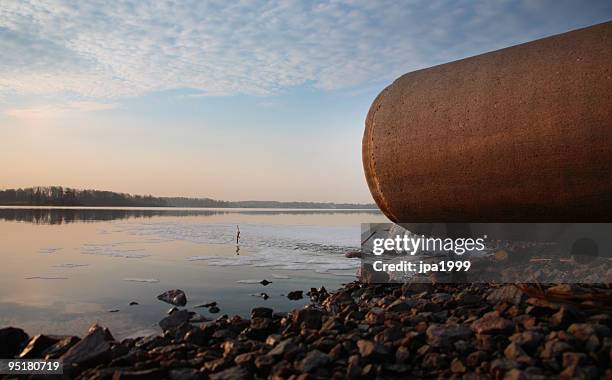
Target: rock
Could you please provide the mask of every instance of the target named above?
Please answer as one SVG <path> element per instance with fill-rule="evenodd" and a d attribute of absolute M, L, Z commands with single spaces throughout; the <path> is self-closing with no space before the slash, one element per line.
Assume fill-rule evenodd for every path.
<path fill-rule="evenodd" d="M 222 340 L 227 340 L 234 339 L 239 335 L 235 332 L 229 329 L 219 329 L 221 330 L 217 330 L 212 334 L 212 338 Z"/>
<path fill-rule="evenodd" d="M 303 291 L 301 290 L 297 290 L 295 291 L 290 291 L 287 296 L 288 299 L 291 300 L 299 300 L 303 298 Z"/>
<path fill-rule="evenodd" d="M 331 358 L 327 355 L 318 350 L 311 350 L 306 356 L 300 363 L 299 368 L 301 371 L 308 372 L 312 372 L 318 368 L 327 366 L 331 362 Z"/>
<path fill-rule="evenodd" d="M 190 317 L 189 322 L 192 323 L 201 323 L 210 321 L 210 319 L 198 313 L 193 312 L 189 312 Z"/>
<path fill-rule="evenodd" d="M 108 312 L 113 313 L 119 312 L 121 310 L 117 309 L 111 309 L 109 310 L 108 311 Z"/>
<path fill-rule="evenodd" d="M 598 337 L 594 335 L 592 335 L 584 344 L 584 348 L 589 352 L 596 352 L 598 349 L 601 343 Z"/>
<path fill-rule="evenodd" d="M 294 354 L 298 349 L 297 345 L 296 345 L 289 339 L 280 342 L 270 351 L 268 353 L 269 356 L 278 357 L 284 357 L 288 355 Z"/>
<path fill-rule="evenodd" d="M 177 368 L 169 371 L 168 376 L 170 380 L 205 380 L 206 376 L 198 370 L 191 368 Z"/>
<path fill-rule="evenodd" d="M 19 355 L 19 359 L 38 359 L 42 358 L 43 352 L 47 349 L 60 341 L 65 337 L 60 336 L 56 336 L 46 335 L 41 334 L 31 338 L 26 346 Z"/>
<path fill-rule="evenodd" d="M 271 334 L 269 335 L 268 335 L 265 341 L 266 345 L 273 347 L 275 346 L 281 341 L 282 337 L 280 334 Z"/>
<path fill-rule="evenodd" d="M 587 363 L 588 361 L 588 357 L 586 354 L 577 352 L 565 352 L 562 357 L 562 361 L 563 365 L 564 368 L 574 366 L 582 365 Z"/>
<path fill-rule="evenodd" d="M 488 360 L 489 356 L 486 352 L 482 351 L 475 351 L 468 355 L 466 359 L 466 363 L 469 367 L 474 368 L 478 367 L 482 362 Z"/>
<path fill-rule="evenodd" d="M 165 371 L 159 368 L 151 368 L 153 369 L 137 370 L 116 370 L 113 375 L 112 380 L 161 380 L 165 378 Z"/>
<path fill-rule="evenodd" d="M 263 318 L 257 317 L 251 319 L 250 328 L 254 330 L 268 330 L 272 324 L 272 320 L 269 318 Z M 265 336 L 267 337 L 267 333 Z"/>
<path fill-rule="evenodd" d="M 436 293 L 432 295 L 431 302 L 433 302 L 435 304 L 440 304 L 444 303 L 448 301 L 453 297 L 447 293 Z"/>
<path fill-rule="evenodd" d="M 403 312 L 410 311 L 412 307 L 416 304 L 416 302 L 411 300 L 405 300 L 399 299 L 389 305 L 386 309 L 389 312 Z"/>
<path fill-rule="evenodd" d="M 434 324 L 429 326 L 426 332 L 429 344 L 435 347 L 448 347 L 458 340 L 465 340 L 470 338 L 474 335 L 472 331 L 468 326 L 462 325 L 453 325 L 449 324 L 445 325 L 441 324 Z"/>
<path fill-rule="evenodd" d="M 576 366 L 572 366 L 564 369 L 559 375 L 559 379 L 565 379 L 569 380 L 580 379 L 592 379 L 594 380 L 600 378 L 599 376 L 597 367 L 591 366 L 582 366 L 584 367 Z"/>
<path fill-rule="evenodd" d="M 404 363 L 409 361 L 411 357 L 410 350 L 409 348 L 404 346 L 399 346 L 395 354 L 395 358 L 397 363 Z"/>
<path fill-rule="evenodd" d="M 14 358 L 28 342 L 29 336 L 21 329 L 16 328 L 12 327 L 8 327 L 0 329 L 0 358 Z"/>
<path fill-rule="evenodd" d="M 372 265 L 368 263 L 362 263 L 358 275 L 360 281 L 366 284 L 381 284 L 388 283 L 390 278 L 389 274 L 383 271 L 375 271 Z M 364 367 L 364 372 L 366 369 Z"/>
<path fill-rule="evenodd" d="M 208 308 L 212 307 L 217 306 L 217 302 L 216 301 L 212 301 L 212 302 L 201 304 L 199 304 L 192 307 L 196 308 Z"/>
<path fill-rule="evenodd" d="M 538 377 L 535 378 L 531 376 L 528 377 L 524 372 L 516 368 L 513 368 L 506 372 L 503 378 L 503 380 L 526 380 L 531 379 L 536 380 L 537 378 Z"/>
<path fill-rule="evenodd" d="M 256 318 L 269 318 L 271 319 L 273 315 L 273 309 L 265 307 L 257 307 L 252 309 L 250 314 L 251 318 L 251 319 Z"/>
<path fill-rule="evenodd" d="M 208 310 L 209 312 L 214 314 L 215 313 L 219 313 L 221 309 L 216 306 L 211 306 Z"/>
<path fill-rule="evenodd" d="M 472 345 L 467 341 L 463 340 L 457 340 L 453 345 L 455 349 L 459 354 L 464 355 L 470 352 L 471 352 Z"/>
<path fill-rule="evenodd" d="M 423 359 L 422 366 L 427 369 L 442 369 L 448 367 L 448 359 L 446 355 L 435 352 L 427 353 Z"/>
<path fill-rule="evenodd" d="M 342 291 L 337 292 L 332 294 L 326 297 L 322 304 L 325 309 L 331 312 L 338 312 L 345 307 L 350 305 L 354 305 L 355 303 L 352 296 L 348 292 Z"/>
<path fill-rule="evenodd" d="M 377 308 L 373 308 L 366 314 L 365 319 L 365 321 L 370 324 L 383 324 L 385 319 L 385 314 L 383 309 Z"/>
<path fill-rule="evenodd" d="M 383 344 L 387 343 L 391 343 L 399 340 L 404 338 L 404 333 L 399 326 L 392 326 L 387 328 L 386 328 L 381 332 L 377 334 L 374 338 L 375 341 Z"/>
<path fill-rule="evenodd" d="M 498 334 L 511 332 L 515 325 L 510 321 L 500 316 L 498 311 L 494 311 L 486 314 L 481 318 L 472 323 L 471 327 L 476 333 L 481 334 Z"/>
<path fill-rule="evenodd" d="M 118 378 L 139 378 L 190 379 L 247 377 L 279 379 L 356 378 L 435 378 L 494 379 L 603 378 L 612 356 L 612 333 L 608 326 L 610 318 L 600 316 L 592 317 L 568 307 L 567 312 L 577 321 L 588 322 L 571 324 L 566 330 L 553 328 L 552 317 L 529 317 L 525 315 L 526 303 L 511 306 L 506 302 L 461 302 L 470 295 L 480 297 L 488 291 L 486 285 L 475 284 L 461 285 L 440 283 L 429 287 L 422 293 L 410 293 L 405 286 L 350 284 L 335 293 L 314 289 L 310 293 L 323 298 L 322 308 L 311 305 L 286 313 L 274 313 L 271 308 L 259 307 L 251 309 L 251 319 L 223 316 L 208 324 L 193 326 L 188 321 L 198 320 L 199 314 L 186 310 L 176 310 L 163 320 L 163 336 L 124 339 L 120 344 L 96 326 L 81 343 L 75 336 L 47 342 L 44 337 L 33 337 L 24 352 L 30 357 L 67 358 L 65 368 L 67 376 L 86 380 Z M 551 310 L 543 304 L 531 306 Z M 510 335 L 516 323 L 517 332 Z M 535 320 L 531 323 L 525 323 L 526 318 Z M 557 312 L 562 312 L 566 305 L 562 305 Z"/>
<path fill-rule="evenodd" d="M 478 295 L 469 293 L 464 293 L 462 292 L 457 298 L 458 303 L 462 305 L 473 305 L 478 304 L 482 302 L 482 298 Z"/>
<path fill-rule="evenodd" d="M 358 251 L 351 251 L 346 253 L 345 252 L 345 257 L 348 258 L 360 258 L 364 255 L 362 255 L 362 252 Z"/>
<path fill-rule="evenodd" d="M 362 339 L 357 342 L 358 349 L 359 347 L 359 352 L 362 357 L 368 357 L 375 353 L 376 344 L 373 341 L 367 340 Z"/>
<path fill-rule="evenodd" d="M 302 309 L 294 310 L 292 314 L 292 319 L 295 324 L 303 328 L 311 329 L 315 329 L 317 330 L 321 328 L 321 321 L 324 314 L 322 310 L 315 308 L 306 308 Z"/>
<path fill-rule="evenodd" d="M 507 251 L 502 249 L 495 252 L 494 256 L 495 260 L 500 261 L 507 261 L 509 257 L 509 253 Z"/>
<path fill-rule="evenodd" d="M 262 355 L 255 358 L 255 359 L 254 363 L 257 368 L 263 371 L 267 371 L 275 362 L 275 358 L 271 355 Z"/>
<path fill-rule="evenodd" d="M 494 374 L 495 378 L 502 378 L 503 374 L 514 369 L 519 368 L 519 364 L 513 360 L 505 359 L 496 359 L 491 362 L 490 370 Z"/>
<path fill-rule="evenodd" d="M 340 319 L 336 317 L 331 317 L 326 320 L 322 325 L 320 330 L 321 332 L 336 331 L 340 331 L 344 329 L 344 325 Z"/>
<path fill-rule="evenodd" d="M 453 359 L 450 366 L 451 372 L 459 374 L 466 373 L 467 369 L 460 359 L 456 358 L 454 359 Z"/>
<path fill-rule="evenodd" d="M 169 290 L 157 296 L 157 299 L 177 306 L 185 306 L 187 302 L 187 299 L 185 294 L 182 290 L 178 289 L 172 289 L 174 290 Z"/>
<path fill-rule="evenodd" d="M 509 340 L 516 343 L 526 350 L 532 352 L 536 350 L 540 345 L 545 336 L 537 332 L 531 331 L 525 331 L 521 333 L 516 333 L 511 336 Z"/>
<path fill-rule="evenodd" d="M 249 352 L 241 354 L 240 354 L 235 357 L 234 360 L 235 363 L 240 366 L 244 366 L 249 367 L 247 366 L 253 365 L 252 364 L 258 356 L 259 355 L 255 352 Z"/>
<path fill-rule="evenodd" d="M 177 307 L 173 307 L 169 309 L 168 310 L 166 313 L 166 314 L 170 315 L 175 312 L 179 310 Z"/>
<path fill-rule="evenodd" d="M 129 304 L 129 306 L 139 305 L 139 303 L 135 301 L 131 301 Z"/>
<path fill-rule="evenodd" d="M 184 323 L 188 322 L 191 318 L 190 312 L 187 310 L 180 310 L 174 312 L 168 316 L 162 319 L 159 323 L 159 325 L 164 331 L 172 329 L 177 327 Z"/>
<path fill-rule="evenodd" d="M 261 285 L 266 286 L 272 283 L 272 282 L 265 279 L 261 281 L 260 280 L 260 284 L 263 284 Z"/>
<path fill-rule="evenodd" d="M 346 374 L 347 379 L 352 379 L 356 378 L 360 376 L 362 372 L 362 368 L 359 363 L 359 356 L 357 355 L 353 355 L 349 357 L 348 362 Z"/>
<path fill-rule="evenodd" d="M 561 307 L 558 312 L 557 312 L 551 316 L 550 321 L 551 326 L 556 328 L 563 329 L 568 327 L 575 319 L 573 313 L 569 312 L 566 307 Z"/>
<path fill-rule="evenodd" d="M 572 350 L 572 346 L 565 342 L 558 339 L 551 339 L 546 342 L 543 349 L 539 355 L 544 359 L 551 359 L 555 358 L 560 357 L 562 353 Z"/>
<path fill-rule="evenodd" d="M 579 340 L 583 342 L 588 340 L 591 336 L 595 334 L 595 329 L 592 325 L 585 323 L 575 323 L 570 325 L 567 331 L 573 335 Z"/>
<path fill-rule="evenodd" d="M 59 358 L 63 361 L 65 370 L 69 370 L 70 367 L 75 365 L 83 367 L 91 367 L 109 361 L 111 357 L 111 350 L 114 339 L 108 329 L 101 327 L 95 323 L 88 331 L 87 335 Z"/>
<path fill-rule="evenodd" d="M 521 346 L 513 342 L 508 345 L 504 351 L 504 354 L 507 359 L 513 360 L 519 363 L 527 365 L 532 365 L 536 362 L 521 348 Z"/>
<path fill-rule="evenodd" d="M 65 338 L 60 341 L 49 347 L 42 353 L 41 357 L 47 359 L 56 359 L 63 355 L 66 352 L 73 346 L 81 340 L 75 336 L 71 336 L 66 338 Z"/>
<path fill-rule="evenodd" d="M 486 299 L 492 304 L 500 302 L 504 302 L 517 305 L 521 303 L 526 297 L 520 289 L 513 285 L 506 285 L 502 287 L 492 290 L 489 294 Z"/>

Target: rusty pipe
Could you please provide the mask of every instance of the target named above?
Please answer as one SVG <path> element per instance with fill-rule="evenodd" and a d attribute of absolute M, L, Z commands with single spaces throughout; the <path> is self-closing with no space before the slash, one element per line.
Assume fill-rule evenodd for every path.
<path fill-rule="evenodd" d="M 366 119 L 362 148 L 364 170 L 368 185 L 375 201 L 388 218 L 395 222 L 585 222 L 612 221 L 612 21 L 406 74 L 381 92 L 373 102 Z"/>

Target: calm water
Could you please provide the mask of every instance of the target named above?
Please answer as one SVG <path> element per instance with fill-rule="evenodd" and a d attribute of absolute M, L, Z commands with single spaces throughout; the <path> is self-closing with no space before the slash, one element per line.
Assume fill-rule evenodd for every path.
<path fill-rule="evenodd" d="M 283 295 L 292 290 L 306 290 L 323 285 L 329 289 L 353 280 L 359 261 L 342 256 L 346 251 L 359 248 L 361 223 L 387 221 L 379 211 L 224 209 L 116 209 L 0 208 L 0 327 L 19 326 L 31 334 L 48 333 L 83 335 L 89 325 L 98 322 L 111 328 L 116 338 L 158 332 L 157 323 L 171 306 L 155 299 L 156 295 L 168 289 L 179 288 L 185 291 L 189 300 L 187 307 L 216 300 L 221 310 L 220 314 L 210 315 L 206 309 L 192 309 L 208 317 L 237 314 L 246 316 L 251 308 L 258 305 L 266 305 L 278 311 L 288 311 L 301 305 L 306 301 L 289 301 Z M 235 242 L 237 224 L 241 232 L 239 251 Z M 265 292 L 271 297 L 266 300 L 253 295 Z M 258 283 L 262 278 L 273 282 L 265 287 Z M 140 305 L 128 306 L 129 301 L 136 301 Z"/>

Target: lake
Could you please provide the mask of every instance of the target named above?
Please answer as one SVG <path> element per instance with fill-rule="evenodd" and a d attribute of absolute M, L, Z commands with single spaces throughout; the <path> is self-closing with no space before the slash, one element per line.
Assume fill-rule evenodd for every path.
<path fill-rule="evenodd" d="M 213 319 L 223 314 L 247 316 L 254 306 L 266 306 L 278 311 L 289 311 L 304 304 L 307 300 L 291 301 L 286 298 L 288 291 L 324 286 L 329 290 L 354 279 L 360 260 L 344 258 L 344 253 L 360 247 L 360 223 L 386 223 L 386 219 L 378 210 L 203 209 L 145 208 L 139 209 L 51 208 L 0 207 L 0 327 L 13 326 L 22 328 L 30 334 L 45 333 L 83 335 L 91 324 L 96 322 L 111 329 L 117 339 L 160 332 L 157 324 L 171 306 L 156 299 L 157 295 L 169 289 L 179 288 L 186 292 L 188 300 L 187 308 Z M 221 313 L 211 314 L 205 309 L 192 306 L 217 301 Z M 258 282 L 264 279 L 273 282 L 265 287 Z M 236 246 L 236 234 L 239 226 L 240 242 Z M 270 296 L 266 300 L 259 296 L 263 291 Z M 128 306 L 133 300 L 139 305 Z"/>

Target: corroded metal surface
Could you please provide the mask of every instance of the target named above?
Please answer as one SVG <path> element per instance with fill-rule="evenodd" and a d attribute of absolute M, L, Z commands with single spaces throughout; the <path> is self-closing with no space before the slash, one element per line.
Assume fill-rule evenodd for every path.
<path fill-rule="evenodd" d="M 368 184 L 375 200 L 384 213 L 394 222 L 547 222 L 612 221 L 612 22 L 597 25 L 403 75 L 378 95 L 368 113 L 363 141 L 363 163 Z"/>

